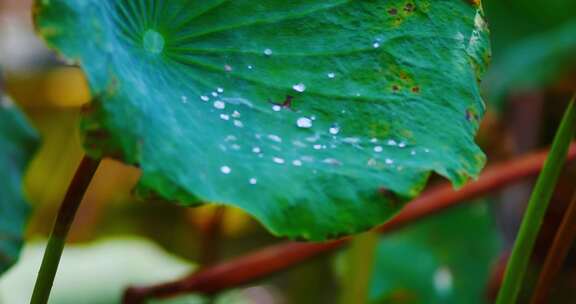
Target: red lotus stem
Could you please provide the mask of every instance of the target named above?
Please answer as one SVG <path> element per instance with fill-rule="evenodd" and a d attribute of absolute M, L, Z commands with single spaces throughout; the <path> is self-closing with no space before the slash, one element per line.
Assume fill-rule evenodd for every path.
<path fill-rule="evenodd" d="M 347 243 L 348 237 L 339 240 L 321 243 L 285 242 L 262 249 L 214 266 L 206 268 L 188 277 L 168 283 L 145 287 L 134 287 L 127 289 L 124 298 L 124 304 L 134 304 L 141 303 L 148 298 L 165 298 L 187 293 L 195 293 L 212 294 L 257 280 L 338 248 Z M 487 193 L 498 190 L 513 183 L 538 174 L 542 168 L 549 151 L 545 151 L 530 154 L 501 164 L 489 166 L 477 181 L 472 182 L 458 190 L 454 190 L 448 182 L 427 190 L 418 198 L 409 203 L 396 217 L 375 230 L 385 233 L 398 229 L 407 224 L 430 216 L 462 203 L 468 202 Z M 576 159 L 576 141 L 571 145 L 568 157 L 569 162 Z"/>

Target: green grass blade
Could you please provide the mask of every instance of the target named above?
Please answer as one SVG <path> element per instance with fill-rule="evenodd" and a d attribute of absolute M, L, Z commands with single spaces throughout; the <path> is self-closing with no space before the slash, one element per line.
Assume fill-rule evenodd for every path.
<path fill-rule="evenodd" d="M 372 231 L 355 236 L 352 240 L 346 256 L 347 270 L 343 282 L 343 292 L 340 303 L 343 304 L 362 303 L 368 303 L 368 298 L 370 286 L 375 259 L 376 249 L 379 239 L 379 233 Z"/>
<path fill-rule="evenodd" d="M 503 283 L 499 292 L 497 300 L 497 304 L 509 304 L 516 303 L 519 292 L 521 287 L 532 250 L 556 184 L 566 159 L 571 140 L 576 132 L 576 117 L 575 96 L 570 103 L 555 137 L 550 153 L 546 162 L 544 168 L 539 177 L 531 197 L 507 267 Z"/>

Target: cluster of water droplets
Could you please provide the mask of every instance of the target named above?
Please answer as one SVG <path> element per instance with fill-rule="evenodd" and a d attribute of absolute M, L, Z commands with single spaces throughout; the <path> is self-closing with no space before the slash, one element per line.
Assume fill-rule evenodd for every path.
<path fill-rule="evenodd" d="M 358 159 L 368 156 L 366 166 L 381 170 L 383 167 L 402 169 L 393 158 L 385 156 L 392 149 L 408 149 L 409 156 L 415 156 L 420 152 L 430 153 L 428 149 L 413 150 L 406 141 L 395 139 L 382 139 L 373 138 L 368 140 L 363 137 L 347 136 L 346 131 L 339 122 L 330 122 L 318 118 L 314 115 L 304 115 L 299 111 L 295 111 L 286 105 L 270 103 L 268 112 L 277 116 L 280 121 L 289 120 L 293 117 L 293 127 L 307 131 L 301 133 L 291 132 L 291 138 L 286 140 L 279 135 L 264 132 L 246 136 L 246 132 L 251 132 L 248 128 L 236 134 L 229 134 L 225 136 L 219 146 L 222 151 L 239 151 L 245 149 L 250 153 L 277 166 L 309 167 L 315 175 L 321 165 L 338 166 L 345 165 L 344 161 L 333 157 L 335 149 L 343 146 L 361 151 L 356 159 L 347 159 L 353 165 L 357 165 Z M 212 107 L 212 111 L 220 120 L 231 124 L 236 128 L 245 128 L 245 123 L 242 116 L 240 104 L 252 106 L 251 102 L 236 98 L 225 98 L 225 88 L 217 87 L 212 90 L 195 98 L 187 96 L 181 96 L 181 102 L 186 105 L 195 99 Z M 304 82 L 296 82 L 290 87 L 294 92 L 302 94 L 306 92 L 308 88 Z M 220 173 L 224 175 L 231 175 L 235 173 L 234 168 L 229 164 L 222 164 L 219 168 Z M 283 156 L 285 151 L 302 151 L 301 155 L 295 158 Z M 258 185 L 258 177 L 252 176 L 247 178 L 248 185 Z M 222 69 L 228 73 L 235 71 L 235 67 L 229 64 L 225 64 Z M 336 72 L 329 71 L 324 74 L 330 80 L 338 78 Z M 269 47 L 263 50 L 264 56 L 273 56 L 274 52 Z M 376 39 L 371 46 L 376 49 L 381 46 L 380 40 Z M 254 65 L 244 65 L 244 69 L 255 70 Z M 347 114 L 347 110 L 341 110 L 342 115 Z M 391 154 L 398 155 L 396 150 Z"/>

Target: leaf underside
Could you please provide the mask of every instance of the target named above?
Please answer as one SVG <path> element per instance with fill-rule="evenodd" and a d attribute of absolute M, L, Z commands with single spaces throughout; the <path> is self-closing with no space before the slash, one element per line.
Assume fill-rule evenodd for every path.
<path fill-rule="evenodd" d="M 480 7 L 464 0 L 370 1 L 329 0 L 325 1 L 241 0 L 229 1 L 155 0 L 127 1 L 115 0 L 37 0 L 36 21 L 40 34 L 66 57 L 79 62 L 87 74 L 95 100 L 83 123 L 88 153 L 95 157 L 112 156 L 143 168 L 139 191 L 190 206 L 205 201 L 234 205 L 251 213 L 276 235 L 318 240 L 365 230 L 390 218 L 410 199 L 419 194 L 432 170 L 450 179 L 458 186 L 479 173 L 486 159 L 473 140 L 485 108 L 477 87 L 489 57 L 488 32 Z"/>
<path fill-rule="evenodd" d="M 24 117 L 16 108 L 8 98 L 3 96 L 0 89 L 0 207 L 0 274 L 7 270 L 17 259 L 23 243 L 23 237 L 25 225 L 29 212 L 29 207 L 23 196 L 22 181 L 23 175 L 27 165 L 36 149 L 37 143 L 37 135 L 28 124 Z"/>

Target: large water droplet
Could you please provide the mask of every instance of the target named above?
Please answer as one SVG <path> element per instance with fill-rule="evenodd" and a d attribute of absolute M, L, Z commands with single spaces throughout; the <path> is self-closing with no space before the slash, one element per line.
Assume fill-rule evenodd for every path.
<path fill-rule="evenodd" d="M 268 48 L 264 50 L 264 54 L 268 56 L 271 56 L 273 53 L 274 52 L 270 49 Z"/>
<path fill-rule="evenodd" d="M 220 169 L 223 174 L 230 174 L 232 170 L 231 169 L 230 167 L 226 166 L 222 166 Z"/>
<path fill-rule="evenodd" d="M 294 84 L 293 89 L 296 91 L 301 93 L 305 91 L 306 89 L 306 88 L 305 84 L 301 83 L 295 85 Z"/>
<path fill-rule="evenodd" d="M 333 126 L 329 128 L 329 130 L 330 134 L 335 135 L 337 135 L 340 131 L 340 127 L 337 125 L 333 125 Z"/>
<path fill-rule="evenodd" d="M 143 46 L 145 50 L 153 54 L 158 54 L 162 52 L 164 48 L 165 44 L 165 41 L 163 37 L 160 33 L 155 30 L 149 29 L 144 33 L 143 42 Z"/>
<path fill-rule="evenodd" d="M 301 128 L 311 128 L 312 126 L 312 120 L 306 117 L 302 117 L 297 119 L 297 126 Z"/>
<path fill-rule="evenodd" d="M 213 105 L 216 109 L 220 109 L 221 110 L 225 108 L 225 103 L 221 101 L 215 101 Z"/>

